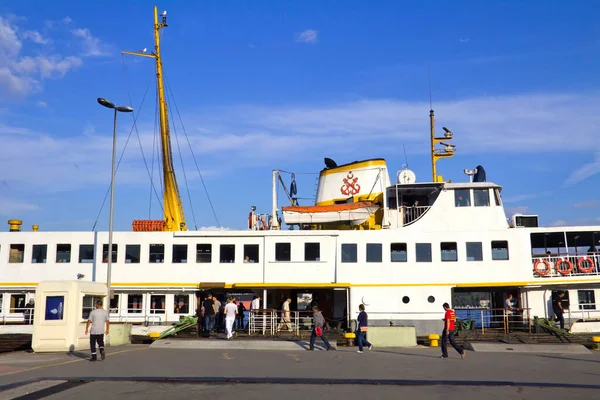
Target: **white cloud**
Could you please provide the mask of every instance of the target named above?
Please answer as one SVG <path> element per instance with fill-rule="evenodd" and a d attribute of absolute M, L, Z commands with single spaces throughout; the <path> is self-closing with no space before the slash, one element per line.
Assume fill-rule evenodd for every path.
<path fill-rule="evenodd" d="M 78 38 L 82 39 L 82 44 L 84 48 L 84 56 L 105 56 L 110 54 L 110 50 L 108 46 L 102 42 L 99 38 L 95 37 L 91 34 L 90 30 L 86 28 L 79 28 L 72 30 L 73 35 Z"/>
<path fill-rule="evenodd" d="M 37 210 L 40 208 L 36 205 L 20 200 L 12 200 L 4 198 L 0 194 L 0 215 L 5 217 L 14 218 L 18 215 L 18 213 Z"/>
<path fill-rule="evenodd" d="M 600 217 L 596 217 L 594 218 L 589 218 L 573 220 L 569 221 L 565 220 L 558 220 L 553 222 L 548 225 L 552 227 L 573 226 L 591 226 L 600 224 Z"/>
<path fill-rule="evenodd" d="M 296 41 L 302 43 L 313 44 L 317 42 L 318 38 L 318 31 L 316 30 L 308 29 L 304 31 L 297 34 L 296 35 Z"/>
<path fill-rule="evenodd" d="M 565 182 L 565 186 L 570 186 L 581 182 L 599 173 L 600 173 L 600 150 L 593 155 L 593 161 L 585 164 L 579 168 L 572 172 Z"/>
<path fill-rule="evenodd" d="M 517 206 L 513 207 L 507 207 L 505 208 L 505 212 L 507 216 L 511 216 L 515 214 L 525 214 L 530 210 L 530 206 Z"/>
<path fill-rule="evenodd" d="M 36 103 L 39 107 L 44 108 L 46 108 L 47 107 L 47 103 L 44 101 L 39 101 Z"/>
<path fill-rule="evenodd" d="M 206 227 L 200 227 L 199 226 L 198 231 L 225 231 L 232 230 L 229 228 L 212 226 L 208 226 Z M 189 226 L 188 225 L 188 229 L 192 230 L 193 228 Z"/>
<path fill-rule="evenodd" d="M 34 31 L 25 31 L 20 35 L 25 39 L 26 39 L 30 40 L 35 43 L 40 44 L 48 44 L 52 42 L 50 39 L 44 38 L 38 31 L 32 30 Z"/>
<path fill-rule="evenodd" d="M 584 201 L 579 203 L 573 204 L 573 207 L 576 208 L 580 209 L 585 208 L 593 208 L 597 207 L 600 203 L 600 201 L 598 200 L 590 200 L 588 201 Z"/>

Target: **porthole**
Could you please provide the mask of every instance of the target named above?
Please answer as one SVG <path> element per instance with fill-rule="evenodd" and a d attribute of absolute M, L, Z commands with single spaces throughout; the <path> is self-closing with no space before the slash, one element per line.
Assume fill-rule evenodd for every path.
<path fill-rule="evenodd" d="M 430 303 L 434 303 L 435 301 L 435 297 L 433 296 L 429 296 L 428 298 L 428 302 Z"/>
<path fill-rule="evenodd" d="M 408 304 L 410 302 L 410 298 L 408 296 L 404 296 L 402 299 L 402 300 L 404 304 Z"/>

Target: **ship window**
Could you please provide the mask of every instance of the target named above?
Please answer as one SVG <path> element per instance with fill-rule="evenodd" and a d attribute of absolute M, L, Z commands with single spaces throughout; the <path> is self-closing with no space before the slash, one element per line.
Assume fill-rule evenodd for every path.
<path fill-rule="evenodd" d="M 153 314 L 164 314 L 165 312 L 165 295 L 151 295 L 150 298 L 151 306 L 150 313 Z"/>
<path fill-rule="evenodd" d="M 9 312 L 12 313 L 23 313 L 25 310 L 25 294 L 15 294 L 10 296 L 10 307 Z"/>
<path fill-rule="evenodd" d="M 188 246 L 185 244 L 174 244 L 173 247 L 172 262 L 175 263 L 187 263 L 187 254 Z"/>
<path fill-rule="evenodd" d="M 320 261 L 320 243 L 305 243 L 305 261 Z"/>
<path fill-rule="evenodd" d="M 113 243 L 112 246 L 112 255 L 111 260 L 112 264 L 117 262 L 118 246 L 118 245 Z M 108 244 L 104 244 L 103 247 L 103 263 L 107 263 L 108 261 Z"/>
<path fill-rule="evenodd" d="M 509 258 L 508 242 L 506 241 L 492 241 L 491 245 L 492 251 L 492 260 L 508 260 Z"/>
<path fill-rule="evenodd" d="M 441 244 L 440 242 L 441 257 L 441 261 L 457 261 L 458 257 L 457 256 L 457 246 L 456 242 L 442 242 Z"/>
<path fill-rule="evenodd" d="M 466 247 L 467 261 L 481 261 L 483 260 L 482 249 L 482 243 L 480 242 L 467 242 Z"/>
<path fill-rule="evenodd" d="M 119 313 L 119 296 L 118 294 L 111 296 L 114 298 L 110 299 L 110 313 Z"/>
<path fill-rule="evenodd" d="M 429 296 L 428 298 L 428 302 L 430 303 L 434 303 L 435 301 L 435 297 L 433 296 Z"/>
<path fill-rule="evenodd" d="M 142 294 L 128 294 L 127 311 L 129 313 L 140 313 L 142 312 L 143 304 L 143 298 Z"/>
<path fill-rule="evenodd" d="M 578 301 L 580 310 L 596 310 L 595 299 L 595 295 L 594 290 L 578 290 Z"/>
<path fill-rule="evenodd" d="M 494 189 L 494 193 L 495 201 L 496 206 L 501 206 L 501 197 L 499 189 Z"/>
<path fill-rule="evenodd" d="M 404 304 L 408 304 L 410 302 L 410 298 L 408 296 L 404 296 L 402 299 L 402 301 Z"/>
<path fill-rule="evenodd" d="M 79 248 L 79 263 L 92 263 L 94 260 L 94 245 L 80 245 Z"/>
<path fill-rule="evenodd" d="M 177 314 L 185 314 L 189 313 L 189 296 L 187 295 L 175 295 L 174 298 L 174 313 Z"/>
<path fill-rule="evenodd" d="M 455 206 L 458 207 L 463 207 L 470 206 L 470 190 L 466 189 L 457 189 L 454 191 L 455 197 Z"/>
<path fill-rule="evenodd" d="M 23 263 L 24 255 L 24 248 L 25 248 L 24 244 L 11 244 L 10 246 L 9 263 Z"/>
<path fill-rule="evenodd" d="M 357 244 L 347 244 L 347 243 L 341 245 L 341 262 L 346 263 L 356 263 L 357 261 Z"/>
<path fill-rule="evenodd" d="M 126 250 L 125 263 L 140 263 L 140 258 L 141 246 L 139 245 L 126 245 Z"/>
<path fill-rule="evenodd" d="M 405 243 L 391 243 L 390 248 L 391 254 L 391 262 L 407 262 L 407 244 Z"/>
<path fill-rule="evenodd" d="M 253 263 L 259 262 L 259 245 L 257 244 L 248 244 L 244 245 L 244 262 L 248 262 Z"/>
<path fill-rule="evenodd" d="M 233 244 L 223 244 L 221 245 L 220 246 L 220 263 L 234 263 L 235 261 L 235 245 Z"/>
<path fill-rule="evenodd" d="M 56 262 L 59 263 L 70 263 L 71 257 L 71 245 L 69 244 L 57 244 Z"/>
<path fill-rule="evenodd" d="M 32 256 L 32 263 L 46 263 L 47 251 L 47 245 L 33 245 Z"/>
<path fill-rule="evenodd" d="M 275 260 L 278 261 L 290 261 L 291 259 L 291 244 L 289 243 L 276 243 L 275 246 Z"/>
<path fill-rule="evenodd" d="M 211 263 L 212 261 L 212 244 L 197 244 L 196 257 L 196 262 L 199 263 Z"/>
<path fill-rule="evenodd" d="M 474 204 L 476 207 L 481 206 L 490 206 L 489 191 L 489 189 L 475 189 L 473 190 L 474 200 Z"/>
<path fill-rule="evenodd" d="M 150 244 L 149 247 L 149 259 L 150 263 L 163 263 L 164 261 L 164 245 L 162 244 Z"/>
<path fill-rule="evenodd" d="M 369 262 L 382 262 L 382 244 L 371 243 L 367 243 L 366 248 L 366 261 Z"/>
<path fill-rule="evenodd" d="M 416 262 L 432 262 L 432 255 L 431 244 L 429 243 L 416 243 L 415 250 L 416 248 Z"/>

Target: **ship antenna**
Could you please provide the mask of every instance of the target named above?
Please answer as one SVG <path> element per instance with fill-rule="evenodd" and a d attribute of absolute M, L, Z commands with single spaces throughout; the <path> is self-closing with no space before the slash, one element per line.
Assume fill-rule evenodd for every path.
<path fill-rule="evenodd" d="M 406 148 L 404 144 L 403 145 L 405 159 L 405 163 L 404 165 L 408 170 L 408 161 L 407 157 Z"/>
<path fill-rule="evenodd" d="M 431 77 L 431 69 L 429 69 L 429 92 L 430 106 L 430 110 L 432 110 L 432 94 Z"/>

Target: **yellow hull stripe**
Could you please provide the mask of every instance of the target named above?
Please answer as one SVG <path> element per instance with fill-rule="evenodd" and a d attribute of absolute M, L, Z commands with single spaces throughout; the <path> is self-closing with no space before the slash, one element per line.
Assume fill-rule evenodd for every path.
<path fill-rule="evenodd" d="M 324 176 L 333 174 L 341 172 L 352 171 L 362 168 L 373 167 L 380 167 L 378 166 L 385 167 L 387 162 L 384 160 L 370 160 L 372 161 L 367 161 L 355 163 L 348 165 L 343 166 L 330 169 L 323 170 L 320 172 L 320 176 Z"/>
<path fill-rule="evenodd" d="M 396 284 L 382 283 L 355 284 L 347 283 L 269 283 L 256 282 L 225 284 L 224 288 L 230 289 L 235 288 L 320 288 L 381 287 L 457 287 L 461 288 L 476 287 L 505 287 L 514 286 L 518 287 L 535 286 L 559 284 L 575 284 L 579 283 L 600 284 L 600 278 L 595 280 L 568 280 L 564 279 L 551 281 L 546 279 L 538 281 L 522 282 L 485 282 L 463 283 L 400 283 Z M 130 283 L 112 283 L 112 287 L 178 287 L 200 289 L 200 283 L 186 282 L 188 283 L 146 282 L 132 282 Z M 37 282 L 0 282 L 0 287 L 33 287 L 37 286 Z"/>

